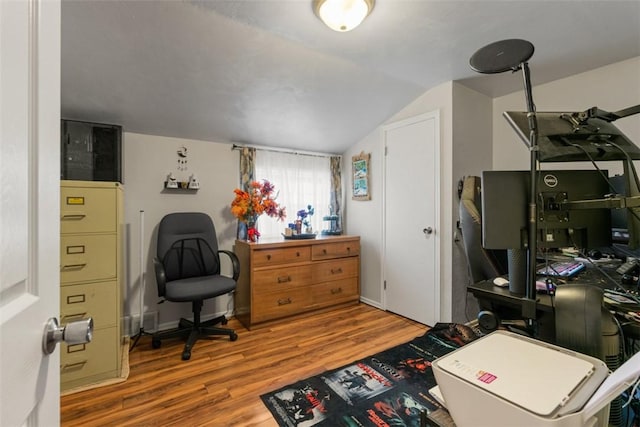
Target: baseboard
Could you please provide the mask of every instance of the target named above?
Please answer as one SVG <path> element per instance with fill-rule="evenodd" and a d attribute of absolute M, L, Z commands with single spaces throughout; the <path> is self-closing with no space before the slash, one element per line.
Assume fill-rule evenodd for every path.
<path fill-rule="evenodd" d="M 360 298 L 360 302 L 361 302 L 379 309 L 384 310 L 382 304 L 376 301 L 371 300 L 361 296 Z"/>

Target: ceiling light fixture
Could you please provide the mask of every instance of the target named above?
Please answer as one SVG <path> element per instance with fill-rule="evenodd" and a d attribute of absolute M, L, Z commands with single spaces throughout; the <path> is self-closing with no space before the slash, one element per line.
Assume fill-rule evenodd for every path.
<path fill-rule="evenodd" d="M 313 8 L 315 13 L 327 26 L 335 31 L 342 32 L 350 31 L 356 27 L 369 15 L 375 4 L 375 0 L 313 0 Z"/>

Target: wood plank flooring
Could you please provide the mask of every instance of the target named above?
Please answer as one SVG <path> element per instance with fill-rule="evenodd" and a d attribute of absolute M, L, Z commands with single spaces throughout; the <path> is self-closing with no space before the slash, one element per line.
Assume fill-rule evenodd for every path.
<path fill-rule="evenodd" d="M 150 337 L 143 337 L 130 354 L 130 374 L 127 382 L 61 397 L 61 426 L 273 426 L 277 425 L 260 399 L 260 395 L 299 380 L 348 363 L 408 341 L 426 332 L 426 326 L 364 304 L 321 313 L 302 316 L 250 331 L 246 329 L 235 319 L 230 319 L 227 326 L 236 330 L 239 339 L 233 343 L 223 337 L 198 341 L 194 347 L 190 361 L 181 361 L 183 343 L 180 339 L 163 341 L 161 349 L 151 349 Z"/>

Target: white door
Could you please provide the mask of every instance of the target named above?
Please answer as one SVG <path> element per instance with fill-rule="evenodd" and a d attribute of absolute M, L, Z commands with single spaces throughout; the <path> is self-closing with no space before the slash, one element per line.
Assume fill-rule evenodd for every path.
<path fill-rule="evenodd" d="M 437 111 L 388 125 L 383 128 L 385 148 L 384 210 L 384 257 L 383 270 L 385 309 L 430 326 L 438 322 L 440 311 L 439 262 L 439 147 L 439 115 Z"/>
<path fill-rule="evenodd" d="M 59 315 L 59 219 L 57 214 L 59 206 L 60 52 L 60 3 L 54 0 L 1 0 L 0 5 L 0 207 L 0 426 L 50 426 L 59 425 L 59 350 L 48 356 L 44 355 L 42 341 L 46 320 Z"/>

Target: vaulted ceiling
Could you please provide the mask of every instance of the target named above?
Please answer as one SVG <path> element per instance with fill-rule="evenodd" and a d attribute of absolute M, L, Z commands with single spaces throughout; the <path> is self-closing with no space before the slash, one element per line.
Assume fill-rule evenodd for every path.
<path fill-rule="evenodd" d="M 62 0 L 62 117 L 123 125 L 125 131 L 219 142 L 237 142 L 340 154 L 431 87 L 453 80 L 493 97 L 522 89 L 521 74 L 478 75 L 469 68 L 469 57 L 478 49 L 497 40 L 519 38 L 531 41 L 536 48 L 529 64 L 534 85 L 630 58 L 640 56 L 640 1 L 543 1 L 377 0 L 374 10 L 361 26 L 348 33 L 336 33 L 325 27 L 313 13 L 310 0 L 236 0 L 180 1 Z"/>

